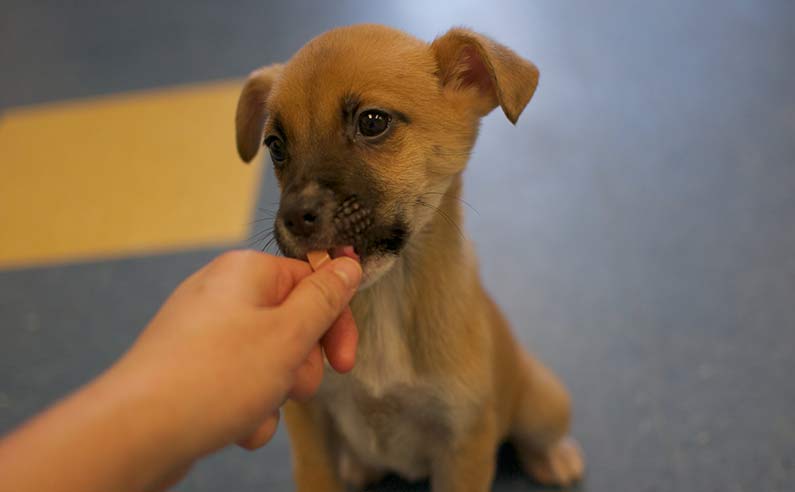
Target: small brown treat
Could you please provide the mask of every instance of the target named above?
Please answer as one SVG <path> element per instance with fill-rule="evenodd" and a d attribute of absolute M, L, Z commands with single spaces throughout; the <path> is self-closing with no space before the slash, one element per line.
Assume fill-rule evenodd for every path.
<path fill-rule="evenodd" d="M 331 259 L 327 251 L 323 250 L 316 251 L 309 251 L 307 254 L 307 258 L 313 270 L 316 271 L 320 269 L 326 262 L 331 260 Z"/>

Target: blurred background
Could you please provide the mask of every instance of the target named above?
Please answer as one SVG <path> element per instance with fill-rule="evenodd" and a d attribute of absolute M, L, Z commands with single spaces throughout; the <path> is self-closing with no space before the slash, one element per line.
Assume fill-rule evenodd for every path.
<path fill-rule="evenodd" d="M 245 168 L 235 157 L 232 120 L 240 79 L 257 66 L 285 60 L 312 37 L 334 26 L 363 22 L 385 23 L 429 40 L 455 25 L 467 25 L 513 48 L 541 68 L 540 87 L 515 128 L 497 111 L 486 118 L 465 179 L 466 227 L 479 251 L 484 281 L 512 321 L 519 338 L 562 376 L 575 396 L 575 432 L 587 454 L 589 471 L 581 490 L 786 491 L 795 483 L 795 135 L 795 3 L 787 1 L 617 1 L 386 2 L 235 1 L 46 2 L 1 0 L 0 9 L 0 434 L 99 373 L 121 354 L 178 282 L 222 250 L 237 246 L 257 246 L 279 198 L 266 160 Z M 252 454 L 231 448 L 198 464 L 177 491 L 292 491 L 286 435 L 281 429 L 273 444 Z M 506 458 L 493 490 L 537 490 Z M 426 485 L 389 481 L 376 490 L 426 490 Z"/>

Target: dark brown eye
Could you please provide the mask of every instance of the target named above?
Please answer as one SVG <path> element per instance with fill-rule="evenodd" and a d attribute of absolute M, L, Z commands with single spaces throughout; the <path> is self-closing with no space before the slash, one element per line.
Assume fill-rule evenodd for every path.
<path fill-rule="evenodd" d="M 358 120 L 358 129 L 360 134 L 366 137 L 374 137 L 382 134 L 388 129 L 391 119 L 390 115 L 385 112 L 378 110 L 368 110 L 360 113 Z"/>
<path fill-rule="evenodd" d="M 269 149 L 272 158 L 274 162 L 283 162 L 286 158 L 286 152 L 285 148 L 284 143 L 281 139 L 275 136 L 270 136 L 265 139 L 264 143 Z"/>

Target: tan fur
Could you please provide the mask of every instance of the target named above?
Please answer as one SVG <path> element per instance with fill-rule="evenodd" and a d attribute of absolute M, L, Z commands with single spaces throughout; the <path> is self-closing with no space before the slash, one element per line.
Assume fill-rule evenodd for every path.
<path fill-rule="evenodd" d="M 259 147 L 266 116 L 266 101 L 272 87 L 272 83 L 281 71 L 283 65 L 275 64 L 252 72 L 249 77 L 241 93 L 236 110 L 236 140 L 238 152 L 244 162 L 248 162 L 257 154 Z"/>
<path fill-rule="evenodd" d="M 345 150 L 365 153 L 369 168 L 384 188 L 385 202 L 393 205 L 377 212 L 386 216 L 399 207 L 407 214 L 413 232 L 398 258 L 380 259 L 364 265 L 367 287 L 356 295 L 351 306 L 361 334 L 355 369 L 344 376 L 329 371 L 317 396 L 310 403 L 288 403 L 285 416 L 292 442 L 295 476 L 299 492 L 343 491 L 345 482 L 361 487 L 390 471 L 411 479 L 430 477 L 434 492 L 487 491 L 494 476 L 496 448 L 503 439 L 514 441 L 526 470 L 545 483 L 568 484 L 580 478 L 584 468 L 577 447 L 567 438 L 570 410 L 569 395 L 554 375 L 517 345 L 503 316 L 481 286 L 475 254 L 457 224 L 461 224 L 461 175 L 477 134 L 479 119 L 498 105 L 514 123 L 533 94 L 538 80 L 538 69 L 502 45 L 471 31 L 455 28 L 429 45 L 388 27 L 365 25 L 334 30 L 311 41 L 282 68 L 255 72 L 240 98 L 262 100 L 261 87 L 271 87 L 265 108 L 238 110 L 238 146 L 245 161 L 274 121 L 265 114 L 278 114 L 305 166 L 318 159 L 342 159 L 338 103 L 340 95 L 353 90 L 369 102 L 406 112 L 411 122 L 397 128 L 389 146 L 378 150 Z"/>

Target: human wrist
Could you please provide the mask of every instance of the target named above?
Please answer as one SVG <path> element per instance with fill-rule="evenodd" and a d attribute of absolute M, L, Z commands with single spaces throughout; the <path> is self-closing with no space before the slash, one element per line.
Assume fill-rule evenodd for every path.
<path fill-rule="evenodd" d="M 91 445 L 87 447 L 87 455 L 103 456 L 106 463 L 108 490 L 154 490 L 156 484 L 175 469 L 196 460 L 190 443 L 185 441 L 185 434 L 177 424 L 176 409 L 160 391 L 160 382 L 142 372 L 134 374 L 117 365 L 109 369 L 73 397 L 75 406 L 81 409 L 91 408 L 86 416 L 85 433 Z"/>

